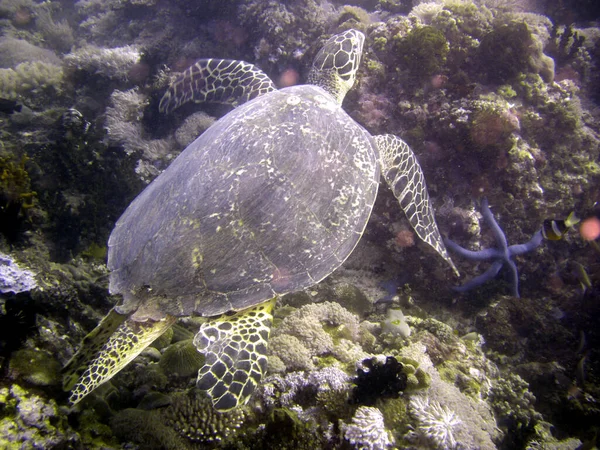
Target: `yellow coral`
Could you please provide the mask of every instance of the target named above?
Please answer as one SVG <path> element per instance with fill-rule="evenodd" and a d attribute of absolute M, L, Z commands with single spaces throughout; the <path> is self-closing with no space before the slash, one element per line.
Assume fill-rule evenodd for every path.
<path fill-rule="evenodd" d="M 59 90 L 63 79 L 63 72 L 61 67 L 53 64 L 40 61 L 24 62 L 18 65 L 14 68 L 4 69 L 0 69 L 0 96 L 4 98 L 15 99 L 19 95 L 26 95 L 37 94 L 41 90 L 52 88 Z"/>

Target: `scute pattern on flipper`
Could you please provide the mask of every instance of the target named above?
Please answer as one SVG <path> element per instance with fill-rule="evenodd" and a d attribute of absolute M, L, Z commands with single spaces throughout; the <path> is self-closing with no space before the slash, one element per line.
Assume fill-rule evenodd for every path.
<path fill-rule="evenodd" d="M 90 361 L 88 367 L 78 379 L 71 391 L 69 402 L 74 406 L 97 387 L 109 380 L 138 355 L 151 343 L 168 329 L 177 319 L 168 315 L 165 319 L 158 321 L 136 322 L 128 318 L 117 326 L 105 343 Z M 106 323 L 104 319 L 91 334 L 106 335 L 102 327 L 114 325 L 114 319 Z M 88 355 L 92 355 L 91 352 L 83 351 Z M 73 382 L 72 378 L 69 382 Z"/>
<path fill-rule="evenodd" d="M 395 135 L 387 134 L 374 136 L 380 152 L 382 163 L 382 173 L 399 202 L 414 230 L 421 239 L 435 249 L 450 265 L 458 276 L 458 271 L 447 251 L 435 220 L 433 209 L 426 186 L 424 175 L 415 155 L 406 143 Z"/>
<path fill-rule="evenodd" d="M 197 349 L 206 356 L 205 364 L 198 372 L 197 387 L 206 391 L 211 398 L 214 408 L 220 411 L 227 411 L 245 403 L 261 380 L 267 368 L 267 343 L 273 318 L 271 312 L 277 299 L 272 299 L 259 305 L 243 310 L 232 315 L 225 315 L 210 320 L 202 325 L 194 340 Z"/>
<path fill-rule="evenodd" d="M 62 370 L 63 378 L 63 391 L 70 391 L 87 369 L 89 364 L 99 353 L 108 340 L 110 336 L 125 320 L 126 316 L 117 313 L 112 309 L 102 320 L 94 330 L 84 337 L 79 349 L 65 366 Z"/>
<path fill-rule="evenodd" d="M 261 95 L 277 89 L 271 79 L 256 66 L 245 61 L 221 59 L 203 59 L 196 62 L 182 73 L 170 86 L 160 102 L 159 107 L 160 112 L 169 113 L 184 104 L 191 101 L 198 103 L 205 102 L 213 102 L 236 106 Z"/>

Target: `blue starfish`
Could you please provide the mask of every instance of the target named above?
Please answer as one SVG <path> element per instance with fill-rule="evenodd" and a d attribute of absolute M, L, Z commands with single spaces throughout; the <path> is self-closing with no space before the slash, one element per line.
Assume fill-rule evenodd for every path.
<path fill-rule="evenodd" d="M 513 258 L 533 250 L 541 244 L 543 239 L 541 230 L 537 231 L 529 241 L 524 244 L 508 246 L 507 240 L 505 234 L 500 227 L 491 212 L 489 208 L 487 199 L 483 198 L 481 204 L 482 215 L 485 221 L 491 228 L 493 232 L 499 248 L 490 248 L 478 251 L 471 251 L 464 248 L 449 239 L 445 240 L 446 246 L 465 258 L 474 261 L 494 260 L 492 264 L 483 274 L 476 277 L 464 284 L 453 288 L 456 292 L 465 292 L 481 285 L 494 278 L 505 264 L 509 267 L 511 275 L 512 295 L 519 298 L 518 282 L 519 283 L 517 268 Z"/>

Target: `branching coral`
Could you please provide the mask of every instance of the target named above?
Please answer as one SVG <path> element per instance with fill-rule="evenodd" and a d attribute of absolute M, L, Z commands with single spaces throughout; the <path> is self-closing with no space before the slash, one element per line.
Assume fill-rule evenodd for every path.
<path fill-rule="evenodd" d="M 199 111 L 187 117 L 179 128 L 175 131 L 175 138 L 178 144 L 183 148 L 187 147 L 191 143 L 215 122 L 215 119 L 202 111 Z"/>
<path fill-rule="evenodd" d="M 313 0 L 305 0 L 293 2 L 268 2 L 252 0 L 244 0 L 239 8 L 237 14 L 241 24 L 256 32 L 262 38 L 255 49 L 255 55 L 264 70 L 271 64 L 285 65 L 302 57 L 314 42 L 316 37 L 320 36 L 324 33 L 330 12 L 320 3 Z"/>
<path fill-rule="evenodd" d="M 13 69 L 0 69 L 0 96 L 4 98 L 11 99 L 17 98 L 18 94 L 25 95 L 39 94 L 41 91 L 52 88 L 59 92 L 63 78 L 63 73 L 62 68 L 51 63 L 47 63 L 38 61 L 32 62 L 24 62 L 18 65 Z"/>
<path fill-rule="evenodd" d="M 443 5 L 438 2 L 422 2 L 415 6 L 410 12 L 409 17 L 415 17 L 419 19 L 421 23 L 426 25 L 430 25 L 435 18 L 443 9 Z"/>
<path fill-rule="evenodd" d="M 284 335 L 273 336 L 270 340 L 269 344 L 270 350 L 275 356 L 281 360 L 287 370 L 313 370 L 314 368 L 310 351 L 302 345 L 299 339 L 294 336 L 284 334 Z M 272 361 L 269 361 L 269 370 L 272 371 Z"/>
<path fill-rule="evenodd" d="M 68 67 L 74 70 L 79 70 L 117 80 L 124 81 L 128 80 L 128 74 L 133 65 L 139 61 L 140 57 L 139 51 L 134 46 L 128 46 L 113 48 L 101 48 L 90 45 L 77 50 L 65 56 L 65 62 Z"/>
<path fill-rule="evenodd" d="M 491 402 L 498 417 L 502 418 L 503 423 L 513 429 L 519 429 L 523 427 L 530 427 L 541 420 L 542 416 L 535 410 L 534 405 L 536 400 L 534 395 L 530 392 L 528 383 L 519 376 L 515 374 L 509 374 L 507 377 L 498 379 L 494 382 L 491 388 L 490 393 Z"/>
<path fill-rule="evenodd" d="M 585 37 L 573 29 L 573 25 L 563 26 L 556 24 L 552 28 L 550 41 L 548 47 L 548 54 L 553 57 L 558 66 L 561 66 L 572 62 L 578 52 L 582 48 L 585 41 Z"/>
<path fill-rule="evenodd" d="M 36 10 L 36 25 L 48 43 L 58 51 L 65 52 L 69 51 L 73 45 L 74 41 L 73 31 L 67 21 L 64 20 L 56 22 L 52 17 L 51 2 L 43 2 Z"/>
<path fill-rule="evenodd" d="M 149 140 L 144 138 L 143 127 L 141 123 L 144 111 L 148 104 L 148 97 L 135 89 L 125 91 L 114 90 L 111 96 L 111 104 L 106 111 L 106 128 L 109 140 L 112 144 L 122 145 L 127 154 L 140 153 L 144 159 L 139 161 L 136 171 L 145 181 L 149 181 L 160 172 L 151 163 L 167 157 L 175 150 L 172 140 L 160 139 Z"/>

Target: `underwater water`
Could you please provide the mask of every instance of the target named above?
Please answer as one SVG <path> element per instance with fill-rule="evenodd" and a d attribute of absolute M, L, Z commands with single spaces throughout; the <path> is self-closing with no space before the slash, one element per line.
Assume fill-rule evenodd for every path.
<path fill-rule="evenodd" d="M 0 449 L 563 449 L 596 448 L 600 424 L 600 7 L 598 0 L 353 0 L 230 0 L 0 0 Z"/>

